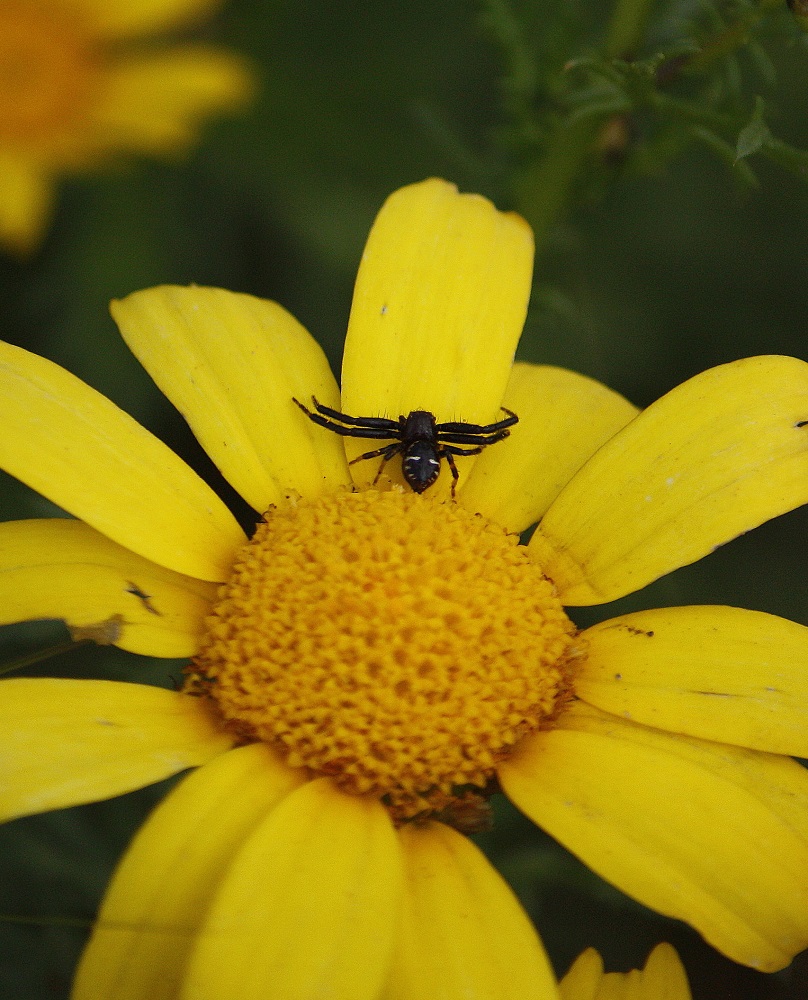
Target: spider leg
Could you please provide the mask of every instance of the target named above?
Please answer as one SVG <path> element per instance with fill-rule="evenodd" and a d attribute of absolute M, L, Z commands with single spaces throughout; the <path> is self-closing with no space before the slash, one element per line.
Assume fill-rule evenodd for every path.
<path fill-rule="evenodd" d="M 293 396 L 293 400 L 298 406 L 309 418 L 313 422 L 339 435 L 376 440 L 389 439 L 395 435 L 386 428 L 369 427 L 356 425 L 350 426 L 343 426 L 331 418 L 309 410 Z"/>
<path fill-rule="evenodd" d="M 377 475 L 373 482 L 377 481 L 385 464 L 393 457 L 402 450 L 400 441 L 382 448 L 365 453 L 351 460 L 348 464 L 352 465 L 361 461 L 383 456 L 383 462 Z"/>
<path fill-rule="evenodd" d="M 450 461 L 450 456 L 454 455 L 463 456 L 469 456 L 479 454 L 484 449 L 485 445 L 481 444 L 476 447 L 467 449 L 462 449 L 449 444 L 441 444 L 441 453 L 447 457 L 447 461 Z"/>
<path fill-rule="evenodd" d="M 445 456 L 451 471 L 452 476 L 451 493 L 451 499 L 456 501 L 456 489 L 459 479 L 459 472 L 454 461 L 453 452 L 448 450 L 442 450 L 441 454 Z M 463 454 L 463 452 L 459 452 L 458 453 Z"/>
<path fill-rule="evenodd" d="M 332 420 L 353 426 L 394 431 L 393 437 L 399 429 L 400 421 L 379 417 L 356 417 L 348 415 L 319 403 L 316 397 L 312 396 L 312 401 L 317 412 Z M 314 414 L 295 400 L 302 409 L 314 419 Z"/>
<path fill-rule="evenodd" d="M 440 443 L 463 444 L 478 444 L 482 447 L 495 443 L 509 436 L 510 432 L 505 428 L 494 433 L 488 434 L 476 433 L 450 433 L 438 432 L 438 440 Z"/>
<path fill-rule="evenodd" d="M 459 479 L 459 473 L 454 460 L 454 455 L 463 456 L 468 456 L 477 454 L 481 452 L 485 446 L 483 445 L 468 449 L 462 449 L 451 445 L 441 444 L 439 453 L 441 457 L 445 457 L 450 468 L 453 478 L 451 489 L 451 496 L 454 501 L 456 489 Z"/>
<path fill-rule="evenodd" d="M 400 441 L 384 448 L 363 454 L 352 460 L 347 464 L 351 465 L 362 460 L 370 459 L 375 457 L 382 456 L 382 461 L 371 484 L 372 486 L 376 485 L 388 461 L 403 450 Z"/>
<path fill-rule="evenodd" d="M 371 486 L 375 486 L 378 482 L 388 461 L 396 455 L 400 450 L 400 449 L 393 450 L 387 449 L 383 456 L 382 460 L 372 482 Z"/>
<path fill-rule="evenodd" d="M 452 434 L 458 433 L 465 434 L 483 434 L 488 435 L 512 426 L 518 422 L 518 416 L 507 408 L 501 407 L 502 411 L 508 415 L 505 419 L 486 425 L 458 422 L 449 422 L 437 424 L 436 429 L 438 433 L 446 432 Z"/>

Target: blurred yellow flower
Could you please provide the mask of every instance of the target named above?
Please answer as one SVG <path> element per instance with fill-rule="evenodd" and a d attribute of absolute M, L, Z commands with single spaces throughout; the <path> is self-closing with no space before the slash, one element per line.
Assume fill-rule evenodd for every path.
<path fill-rule="evenodd" d="M 604 973 L 602 959 L 595 949 L 588 949 L 579 956 L 559 984 L 560 1000 L 691 1000 L 691 994 L 685 970 L 674 948 L 667 944 L 663 943 L 656 946 L 649 956 L 643 970 L 633 970 L 628 973 Z"/>
<path fill-rule="evenodd" d="M 808 774 L 790 756 L 808 756 L 808 629 L 770 615 L 727 607 L 680 607 L 623 615 L 577 633 L 562 605 L 608 603 L 709 552 L 732 537 L 808 501 L 808 364 L 786 357 L 749 358 L 707 371 L 678 387 L 643 412 L 593 380 L 557 368 L 512 362 L 532 287 L 532 235 L 524 220 L 435 179 L 392 194 L 373 225 L 358 274 L 339 388 L 316 341 L 278 304 L 217 289 L 161 286 L 112 304 L 122 335 L 234 488 L 263 517 L 249 541 L 221 500 L 174 453 L 106 399 L 57 366 L 11 345 L 0 345 L 0 465 L 80 519 L 14 521 L 0 527 L 0 621 L 58 617 L 82 635 L 151 656 L 194 657 L 183 691 L 103 681 L 10 678 L 0 684 L 0 817 L 7 818 L 112 796 L 196 766 L 145 822 L 118 867 L 78 973 L 74 1000 L 251 1000 L 329 995 L 365 1000 L 442 997 L 555 998 L 557 987 L 538 937 L 510 890 L 465 834 L 486 821 L 488 796 L 498 790 L 608 880 L 650 907 L 687 921 L 733 959 L 766 970 L 781 968 L 808 943 Z M 380 467 L 379 440 L 342 435 L 309 419 L 294 402 L 314 399 L 333 412 L 374 419 L 423 410 L 446 422 L 496 423 L 504 405 L 519 417 L 508 438 L 456 460 L 458 484 L 447 469 L 420 495 L 407 487 L 399 454 Z M 528 546 L 518 534 L 539 521 Z"/>
<path fill-rule="evenodd" d="M 211 114 L 243 104 L 251 90 L 251 76 L 240 57 L 204 44 L 190 42 L 144 47 L 144 37 L 192 23 L 219 5 L 215 0 L 0 0 L 0 242 L 13 252 L 28 253 L 37 246 L 49 222 L 57 179 L 65 173 L 88 170 L 117 153 L 176 154 L 195 141 L 201 122 Z"/>

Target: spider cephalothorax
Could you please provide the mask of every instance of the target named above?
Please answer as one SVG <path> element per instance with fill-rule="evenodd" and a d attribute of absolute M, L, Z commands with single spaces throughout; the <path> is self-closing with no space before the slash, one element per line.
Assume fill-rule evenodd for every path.
<path fill-rule="evenodd" d="M 452 472 L 452 498 L 459 476 L 454 459 L 454 455 L 473 455 L 508 436 L 510 427 L 518 422 L 518 416 L 504 407 L 500 408 L 508 415 L 505 419 L 486 425 L 461 422 L 437 423 L 434 414 L 425 410 L 414 410 L 397 420 L 380 417 L 354 417 L 325 406 L 312 397 L 314 410 L 309 409 L 296 399 L 292 400 L 312 421 L 342 436 L 379 440 L 393 439 L 391 444 L 363 454 L 352 460 L 351 464 L 376 457 L 382 457 L 382 461 L 373 483 L 377 482 L 387 462 L 396 455 L 402 455 L 402 472 L 405 480 L 415 493 L 421 493 L 434 484 L 439 475 L 441 459 L 445 457 Z"/>

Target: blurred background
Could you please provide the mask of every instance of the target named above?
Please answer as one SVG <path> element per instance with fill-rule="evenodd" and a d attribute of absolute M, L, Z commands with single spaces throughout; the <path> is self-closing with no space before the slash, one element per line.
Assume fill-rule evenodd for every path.
<path fill-rule="evenodd" d="M 703 368 L 755 354 L 790 354 L 808 360 L 808 187 L 804 161 L 768 141 L 770 134 L 797 150 L 808 148 L 808 45 L 786 4 L 674 0 L 648 5 L 635 37 L 615 38 L 613 4 L 570 0 L 347 2 L 233 0 L 193 35 L 247 56 L 258 82 L 255 99 L 243 113 L 218 117 L 204 128 L 200 145 L 181 162 L 133 158 L 105 172 L 68 177 L 60 184 L 55 214 L 41 247 L 26 258 L 0 253 L 0 338 L 48 356 L 110 397 L 177 450 L 219 489 L 222 483 L 182 422 L 124 346 L 108 313 L 108 300 L 157 283 L 210 284 L 278 300 L 323 344 L 337 373 L 356 269 L 369 226 L 386 195 L 403 184 L 438 175 L 526 214 L 541 242 L 531 309 L 518 357 L 563 366 L 597 377 L 642 407 Z M 116 800 L 18 821 L 0 828 L 0 997 L 31 1000 L 67 998 L 71 973 L 115 860 L 166 784 Z M 641 966 L 654 943 L 668 939 L 679 948 L 698 1000 L 792 1000 L 808 996 L 806 957 L 770 977 L 734 966 L 682 925 L 650 913 L 606 885 L 514 811 L 502 805 L 494 832 L 478 838 L 533 916 L 559 973 L 589 944 L 601 950 L 609 970 Z M 808 624 L 808 514 L 804 509 L 778 519 L 614 606 L 573 614 L 581 626 L 627 609 L 684 603 L 719 603 L 764 610 Z M 28 674 L 142 680 L 171 686 L 181 675 L 182 663 L 148 660 L 108 648 L 82 648 L 27 668 Z M 65 640 L 67 632 L 55 622 L 0 628 L 0 664 Z M 52 506 L 7 476 L 0 481 L 1 519 L 49 516 Z M 720 39 L 730 40 L 699 73 L 691 53 Z M 604 56 L 637 57 L 639 68 L 606 66 Z M 583 120 L 586 142 L 574 148 Z M 707 111 L 688 119 L 687 106 Z"/>

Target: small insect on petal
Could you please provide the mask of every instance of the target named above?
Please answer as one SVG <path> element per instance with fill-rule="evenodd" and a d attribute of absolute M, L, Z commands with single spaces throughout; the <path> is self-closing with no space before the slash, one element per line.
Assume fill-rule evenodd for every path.
<path fill-rule="evenodd" d="M 388 461 L 397 455 L 402 455 L 402 475 L 413 491 L 420 494 L 434 484 L 439 476 L 441 460 L 446 457 L 453 477 L 451 492 L 453 500 L 459 476 L 453 456 L 466 456 L 478 454 L 486 447 L 510 436 L 509 428 L 518 422 L 518 415 L 503 407 L 505 418 L 497 422 L 485 425 L 461 422 L 437 423 L 434 414 L 425 410 L 413 410 L 406 416 L 402 415 L 396 420 L 380 417 L 354 417 L 325 406 L 312 397 L 313 411 L 294 397 L 293 402 L 316 424 L 343 436 L 376 440 L 391 440 L 391 444 L 365 453 L 352 460 L 351 464 L 378 457 L 382 460 L 372 485 L 377 483 Z"/>

